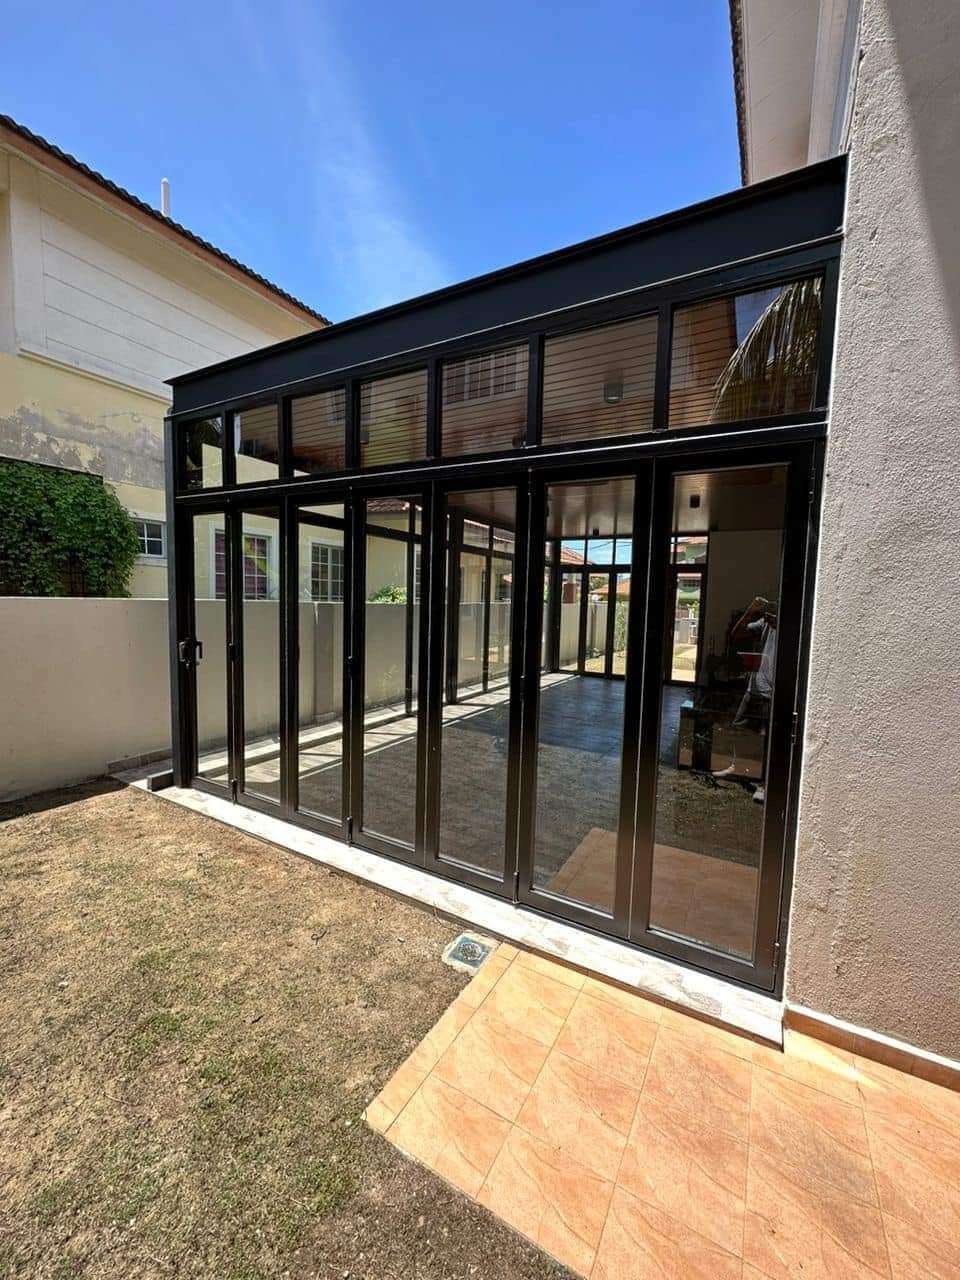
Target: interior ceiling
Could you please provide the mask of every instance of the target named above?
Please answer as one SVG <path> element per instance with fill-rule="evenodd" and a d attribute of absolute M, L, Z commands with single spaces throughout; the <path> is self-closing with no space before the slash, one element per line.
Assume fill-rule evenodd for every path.
<path fill-rule="evenodd" d="M 785 468 L 781 466 L 724 469 L 720 471 L 678 474 L 674 481 L 673 529 L 674 533 L 700 533 L 723 531 L 780 528 L 784 522 Z M 698 499 L 699 506 L 691 505 L 691 499 Z"/>
<path fill-rule="evenodd" d="M 546 537 L 573 539 L 594 536 L 631 536 L 633 522 L 634 482 L 632 477 L 618 477 L 596 481 L 549 485 L 547 492 Z"/>

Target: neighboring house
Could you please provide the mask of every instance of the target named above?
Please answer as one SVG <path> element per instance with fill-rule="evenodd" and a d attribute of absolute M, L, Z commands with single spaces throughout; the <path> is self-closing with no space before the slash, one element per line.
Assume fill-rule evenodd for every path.
<path fill-rule="evenodd" d="M 166 596 L 166 515 L 164 507 L 162 429 L 171 396 L 164 380 L 179 373 L 324 326 L 324 317 L 75 159 L 5 116 L 0 116 L 0 456 L 92 471 L 112 486 L 136 523 L 142 549 L 130 585 L 134 596 Z"/>

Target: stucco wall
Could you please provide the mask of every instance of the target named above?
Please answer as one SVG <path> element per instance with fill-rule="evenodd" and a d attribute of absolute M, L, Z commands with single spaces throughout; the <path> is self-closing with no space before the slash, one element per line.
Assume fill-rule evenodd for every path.
<path fill-rule="evenodd" d="M 957 658 L 960 591 L 956 552 L 960 536 L 960 36 L 956 0 L 865 0 L 859 80 L 852 128 L 850 186 L 809 696 L 796 875 L 786 973 L 787 999 L 953 1057 L 960 1057 L 960 681 Z"/>

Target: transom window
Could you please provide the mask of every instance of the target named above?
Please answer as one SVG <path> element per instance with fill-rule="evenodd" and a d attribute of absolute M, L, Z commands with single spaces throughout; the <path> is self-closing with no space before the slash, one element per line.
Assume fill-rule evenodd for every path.
<path fill-rule="evenodd" d="M 163 558 L 165 551 L 165 528 L 163 522 L 140 519 L 135 519 L 134 524 L 139 544 L 139 552 L 141 556 L 153 558 Z"/>
<path fill-rule="evenodd" d="M 243 536 L 243 556 L 244 600 L 271 599 L 270 587 L 270 536 L 265 534 L 245 534 Z M 215 598 L 222 599 L 226 597 L 226 549 L 225 532 L 219 529 L 215 531 L 214 558 Z"/>
<path fill-rule="evenodd" d="M 315 602 L 343 602 L 343 579 L 344 571 L 343 550 L 341 546 L 313 543 L 311 547 L 311 597 Z"/>

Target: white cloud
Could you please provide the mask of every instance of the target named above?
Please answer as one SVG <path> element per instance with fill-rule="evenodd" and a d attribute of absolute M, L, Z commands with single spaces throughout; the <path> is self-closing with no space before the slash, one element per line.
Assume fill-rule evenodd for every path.
<path fill-rule="evenodd" d="M 369 310 L 437 288 L 451 278 L 442 261 L 430 248 L 406 206 L 403 195 L 367 121 L 362 96 L 335 33 L 318 0 L 276 0 L 270 11 L 270 32 L 283 35 L 277 52 L 296 85 L 283 85 L 290 97 L 303 103 L 303 116 L 295 129 L 305 150 L 301 162 L 312 175 L 316 253 L 331 265 L 341 284 L 342 294 L 351 313 Z M 239 21 L 249 43 L 259 42 L 248 10 Z M 263 66 L 263 45 L 252 51 L 257 67 Z M 244 9 L 246 0 L 234 0 L 238 9 Z"/>

